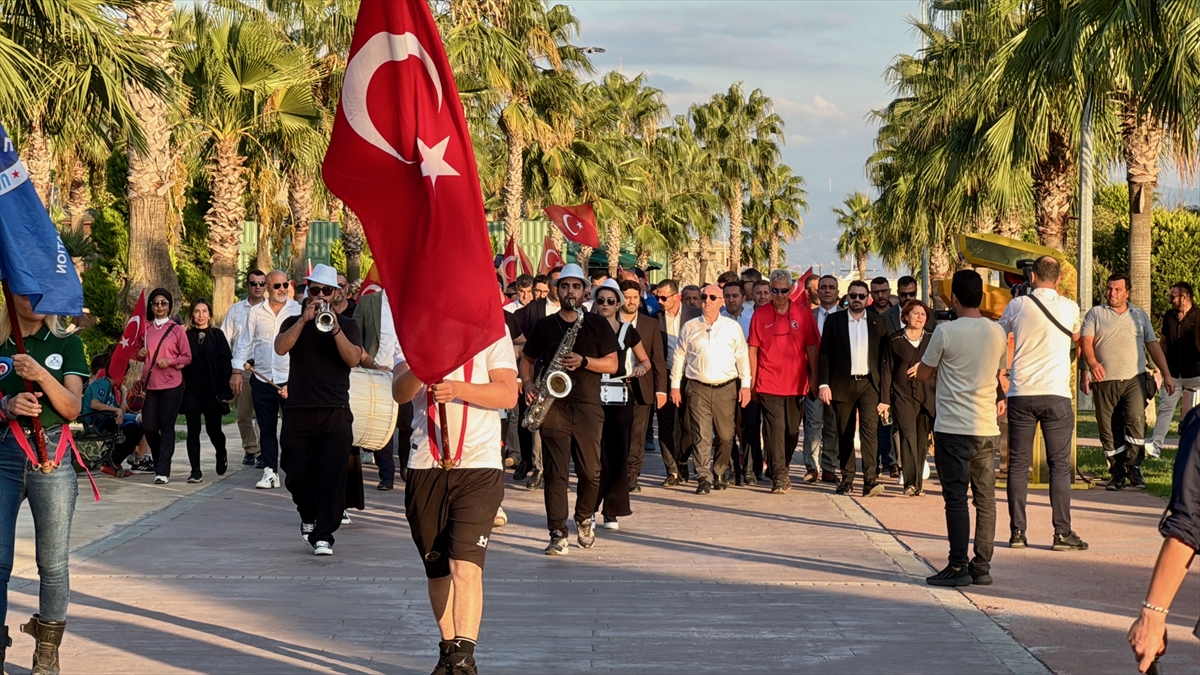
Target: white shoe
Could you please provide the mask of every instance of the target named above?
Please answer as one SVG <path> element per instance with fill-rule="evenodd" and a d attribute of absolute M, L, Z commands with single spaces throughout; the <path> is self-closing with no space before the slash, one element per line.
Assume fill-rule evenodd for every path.
<path fill-rule="evenodd" d="M 353 523 L 348 513 L 348 510 L 344 510 L 341 521 L 341 525 L 348 525 Z"/>
<path fill-rule="evenodd" d="M 333 547 L 329 542 L 322 540 L 315 543 L 313 551 L 314 555 L 322 556 L 327 555 L 333 555 Z"/>
<path fill-rule="evenodd" d="M 507 516 L 502 507 L 499 507 L 494 519 L 493 528 L 502 528 L 507 524 L 508 520 Z"/>
<path fill-rule="evenodd" d="M 154 484 L 159 485 L 164 485 L 169 483 L 169 478 L 165 476 L 157 475 L 154 480 Z"/>
<path fill-rule="evenodd" d="M 606 518 L 598 526 L 599 528 L 609 530 L 619 530 L 619 525 L 618 520 L 614 518 L 610 520 Z"/>
<path fill-rule="evenodd" d="M 268 467 L 266 467 L 261 480 L 257 482 L 255 487 L 258 489 L 268 489 L 277 488 L 280 486 L 280 482 L 275 471 Z"/>

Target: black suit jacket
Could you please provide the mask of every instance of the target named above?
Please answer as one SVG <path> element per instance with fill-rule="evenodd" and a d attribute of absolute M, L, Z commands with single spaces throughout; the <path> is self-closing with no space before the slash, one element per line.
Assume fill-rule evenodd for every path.
<path fill-rule="evenodd" d="M 652 365 L 651 370 L 639 378 L 632 384 L 637 393 L 635 396 L 640 396 L 639 403 L 652 405 L 656 403 L 655 394 L 659 392 L 668 393 L 668 381 L 669 375 L 665 363 L 665 341 L 664 334 L 660 331 L 658 322 L 653 318 L 639 312 L 635 321 L 634 326 L 642 340 L 642 344 Z"/>
<path fill-rule="evenodd" d="M 849 328 L 849 310 L 843 310 L 830 315 L 826 319 L 819 352 L 819 385 L 826 385 L 830 387 L 833 401 L 843 401 L 853 399 L 854 381 L 851 376 L 851 358 Z M 868 374 L 871 385 L 878 391 L 881 383 L 881 345 L 887 334 L 885 321 L 878 313 L 866 311 L 865 315 L 868 328 Z"/>
<path fill-rule="evenodd" d="M 534 325 L 541 319 L 547 317 L 547 299 L 544 298 L 535 300 L 516 310 L 514 314 L 518 320 L 523 335 L 528 336 Z"/>

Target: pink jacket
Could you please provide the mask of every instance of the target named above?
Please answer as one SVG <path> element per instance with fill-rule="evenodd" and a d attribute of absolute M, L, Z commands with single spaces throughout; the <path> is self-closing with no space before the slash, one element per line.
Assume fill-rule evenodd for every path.
<path fill-rule="evenodd" d="M 161 390 L 174 388 L 184 383 L 181 369 L 191 363 L 192 357 L 185 327 L 169 322 L 157 327 L 151 319 L 147 327 L 145 337 L 145 346 L 147 353 L 144 362 L 151 370 L 147 386 L 147 390 Z M 166 359 L 171 366 L 166 369 L 161 368 L 151 363 L 152 359 L 156 361 Z M 163 341 L 168 329 L 173 324 L 174 328 L 159 349 L 158 344 Z M 157 360 L 153 358 L 158 348 Z"/>

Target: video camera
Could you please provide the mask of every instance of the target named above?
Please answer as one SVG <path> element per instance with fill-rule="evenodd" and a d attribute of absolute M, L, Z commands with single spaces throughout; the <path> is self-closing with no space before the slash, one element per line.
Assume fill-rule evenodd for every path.
<path fill-rule="evenodd" d="M 1005 277 L 1005 281 L 1010 287 L 1010 291 L 1013 298 L 1029 295 L 1033 288 L 1032 271 L 1035 261 L 1034 259 L 1027 259 L 1023 258 L 1018 260 L 1015 264 L 1022 270 L 1020 275 L 1009 272 L 1003 272 Z"/>

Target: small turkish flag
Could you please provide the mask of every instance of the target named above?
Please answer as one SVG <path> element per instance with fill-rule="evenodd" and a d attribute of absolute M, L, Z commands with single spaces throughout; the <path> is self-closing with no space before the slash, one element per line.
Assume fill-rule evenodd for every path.
<path fill-rule="evenodd" d="M 564 266 L 565 262 L 560 253 L 554 245 L 551 237 L 547 236 L 544 240 L 544 246 L 537 273 L 542 275 L 547 274 L 555 268 Z"/>
<path fill-rule="evenodd" d="M 811 267 L 799 277 L 794 284 L 790 296 L 790 300 L 798 302 L 802 301 L 807 302 L 808 298 L 806 287 L 805 287 L 807 279 L 813 274 L 813 268 Z"/>
<path fill-rule="evenodd" d="M 379 277 L 378 266 L 373 264 L 363 280 L 358 297 L 360 299 L 368 295 L 382 291 Z"/>
<path fill-rule="evenodd" d="M 595 215 L 593 208 L 589 203 L 575 206 L 553 206 L 545 207 L 544 211 L 548 216 L 562 232 L 569 241 L 596 249 L 600 247 Z"/>
<path fill-rule="evenodd" d="M 514 237 L 509 237 L 503 257 L 501 260 L 499 270 L 504 279 L 505 286 L 516 281 L 518 274 L 518 257 L 515 249 L 517 248 Z"/>
<path fill-rule="evenodd" d="M 111 357 L 108 373 L 112 380 L 119 385 L 124 380 L 130 360 L 140 351 L 144 340 L 146 307 L 145 290 L 143 289 L 135 305 L 132 313 L 125 325 L 121 339 Z"/>
<path fill-rule="evenodd" d="M 360 217 L 396 320 L 398 339 L 413 373 L 424 383 L 437 382 L 505 335 L 498 292 L 445 293 L 445 279 L 452 278 L 463 288 L 486 289 L 496 284 L 491 248 L 471 140 L 452 72 L 426 0 L 374 0 L 361 3 L 330 144 L 322 167 L 327 187 Z"/>

